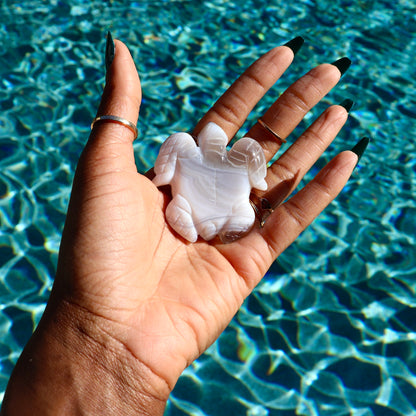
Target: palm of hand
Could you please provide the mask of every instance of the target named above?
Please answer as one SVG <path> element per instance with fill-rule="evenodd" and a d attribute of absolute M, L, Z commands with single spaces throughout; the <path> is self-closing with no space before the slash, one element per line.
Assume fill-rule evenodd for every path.
<path fill-rule="evenodd" d="M 166 204 L 164 196 L 149 179 L 137 173 L 132 156 L 132 144 L 129 158 L 121 153 L 104 162 L 106 151 L 96 154 L 87 148 L 79 164 L 62 244 L 63 248 L 58 275 L 64 275 L 67 289 L 65 296 L 72 302 L 87 310 L 94 316 L 104 318 L 106 327 L 110 325 L 112 334 L 139 360 L 155 371 L 172 385 L 186 366 L 203 352 L 216 338 L 232 318 L 254 284 L 261 276 L 259 268 L 247 270 L 247 257 L 238 255 L 239 243 L 215 246 L 202 241 L 195 244 L 188 243 L 176 235 L 165 222 L 164 210 Z M 117 168 L 110 166 L 117 158 Z"/>
<path fill-rule="evenodd" d="M 94 414 L 116 410 L 102 398 L 110 397 L 114 405 L 128 414 L 162 414 L 168 396 L 184 368 L 210 345 L 230 321 L 240 305 L 277 257 L 335 197 L 345 184 L 369 140 L 359 142 L 352 151 L 339 153 L 302 189 L 282 204 L 337 134 L 347 119 L 347 106 L 331 106 L 267 169 L 268 190 L 264 197 L 275 209 L 261 228 L 255 227 L 242 238 L 227 245 L 199 240 L 192 244 L 184 241 L 166 224 L 165 215 L 169 199 L 148 178 L 137 173 L 133 154 L 131 124 L 138 116 L 141 99 L 140 82 L 132 58 L 122 42 L 116 42 L 117 51 L 110 70 L 98 114 L 120 116 L 123 126 L 94 120 L 92 133 L 78 165 L 62 241 L 55 284 L 42 321 L 19 361 L 9 397 L 23 385 L 26 396 L 34 397 L 40 411 L 46 408 L 56 415 L 56 409 L 92 409 Z M 272 160 L 282 143 L 304 116 L 339 80 L 345 60 L 320 65 L 298 80 L 281 95 L 247 134 L 259 143 L 267 161 Z M 256 104 L 290 64 L 294 52 L 292 43 L 271 50 L 250 66 L 198 123 L 193 133 L 197 135 L 212 120 L 224 130 L 227 140 L 234 136 Z M 50 391 L 67 392 L 50 403 Z M 262 206 L 256 204 L 257 214 L 264 220 Z M 16 408 L 10 398 L 10 408 Z"/>
<path fill-rule="evenodd" d="M 166 382 L 170 391 L 185 367 L 211 344 L 230 321 L 245 298 L 259 281 L 274 260 L 332 200 L 343 187 L 357 162 L 356 156 L 351 152 L 340 153 L 305 187 L 273 212 L 262 229 L 256 227 L 241 239 L 226 245 L 201 241 L 191 244 L 181 239 L 170 229 L 165 220 L 165 211 L 168 200 L 147 177 L 138 174 L 135 166 L 131 133 L 124 127 L 109 124 L 96 126 L 79 162 L 62 242 L 56 281 L 57 298 L 63 299 L 80 308 L 111 338 L 116 340 L 122 348 Z M 348 116 L 344 107 L 332 106 L 269 168 L 267 180 L 274 185 L 269 194 L 275 200 L 287 196 L 334 138 Z M 227 137 L 232 137 L 256 103 L 290 63 L 293 55 L 289 48 L 279 47 L 265 55 L 242 75 L 198 124 L 196 131 L 209 121 L 221 120 L 227 125 L 227 108 L 240 108 L 237 121 L 228 125 Z M 140 85 L 134 64 L 125 47 L 118 41 L 118 49 L 98 114 L 122 114 L 128 121 L 137 118 L 140 104 Z M 333 65 L 322 65 L 292 86 L 293 91 L 279 98 L 268 112 L 280 114 L 280 110 L 287 109 L 284 119 L 291 122 L 280 125 L 291 131 L 310 108 L 339 81 L 340 73 Z M 271 159 L 280 147 L 276 140 L 268 140 L 255 124 L 248 134 L 261 142 L 267 161 Z M 296 107 L 291 99 L 303 96 L 304 108 Z M 241 96 L 250 97 L 250 102 L 241 103 Z M 265 85 L 258 84 L 259 74 Z"/>

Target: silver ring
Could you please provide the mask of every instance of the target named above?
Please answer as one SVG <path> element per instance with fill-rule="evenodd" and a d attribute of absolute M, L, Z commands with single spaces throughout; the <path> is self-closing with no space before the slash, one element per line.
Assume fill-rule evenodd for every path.
<path fill-rule="evenodd" d="M 136 139 L 138 135 L 138 130 L 135 124 L 134 124 L 128 120 L 117 116 L 111 115 L 101 115 L 103 116 L 99 116 L 95 117 L 91 124 L 91 130 L 93 129 L 95 124 L 98 122 L 111 122 L 115 123 L 120 124 L 126 127 L 134 133 L 134 139 Z"/>
<path fill-rule="evenodd" d="M 275 132 L 260 118 L 257 121 L 260 125 L 274 136 L 283 143 L 286 143 L 286 140 L 282 138 Z"/>

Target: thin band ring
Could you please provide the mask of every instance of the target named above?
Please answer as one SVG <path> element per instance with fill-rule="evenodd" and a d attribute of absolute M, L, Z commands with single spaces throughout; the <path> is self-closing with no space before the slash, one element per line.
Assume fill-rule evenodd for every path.
<path fill-rule="evenodd" d="M 256 218 L 258 219 L 260 224 L 260 228 L 263 228 L 266 220 L 274 211 L 273 207 L 272 206 L 269 201 L 265 198 L 260 198 L 255 195 L 256 194 L 251 194 L 249 200 L 249 202 L 253 209 L 255 213 Z"/>
<path fill-rule="evenodd" d="M 93 129 L 95 124 L 99 122 L 110 122 L 122 125 L 126 127 L 134 133 L 134 139 L 136 139 L 138 135 L 138 130 L 135 124 L 124 118 L 112 115 L 101 115 L 103 116 L 99 116 L 95 117 L 91 124 L 91 130 Z"/>
<path fill-rule="evenodd" d="M 286 143 L 286 140 L 282 138 L 275 132 L 260 118 L 257 121 L 260 125 L 274 136 L 279 140 L 282 142 L 280 143 Z"/>

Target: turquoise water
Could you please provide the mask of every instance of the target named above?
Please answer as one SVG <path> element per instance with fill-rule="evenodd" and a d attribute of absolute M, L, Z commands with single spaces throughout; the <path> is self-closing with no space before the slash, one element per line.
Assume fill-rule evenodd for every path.
<path fill-rule="evenodd" d="M 216 343 L 184 373 L 170 399 L 165 415 L 248 415 L 321 415 L 325 416 L 416 415 L 416 205 L 415 201 L 416 173 L 416 68 L 414 54 L 416 46 L 416 6 L 414 1 L 273 1 L 256 0 L 162 1 L 25 1 L 0 1 L 0 270 L 0 391 L 4 391 L 8 377 L 21 350 L 42 313 L 54 275 L 61 232 L 76 161 L 86 140 L 104 82 L 103 54 L 107 29 L 129 45 L 141 76 L 144 96 L 139 127 L 142 133 L 135 145 L 138 169 L 143 172 L 153 164 L 160 144 L 172 131 L 189 130 L 230 83 L 256 56 L 300 34 L 307 40 L 288 71 L 249 119 L 253 122 L 291 82 L 317 64 L 348 55 L 354 63 L 337 87 L 309 114 L 289 142 L 327 106 L 351 97 L 355 102 L 347 125 L 308 178 L 336 153 L 350 147 L 364 134 L 374 138 L 344 192 L 306 232 L 282 255 Z"/>

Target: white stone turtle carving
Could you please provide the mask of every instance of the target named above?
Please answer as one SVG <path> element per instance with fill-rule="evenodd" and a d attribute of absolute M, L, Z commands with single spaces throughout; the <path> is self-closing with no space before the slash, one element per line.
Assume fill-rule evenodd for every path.
<path fill-rule="evenodd" d="M 174 133 L 162 145 L 154 167 L 155 176 L 152 182 L 157 186 L 170 185 L 173 199 L 168 205 L 165 213 L 167 221 L 174 230 L 188 241 L 195 242 L 199 236 L 208 241 L 218 235 L 224 242 L 234 240 L 249 230 L 255 221 L 255 214 L 249 200 L 251 188 L 266 190 L 266 162 L 262 148 L 255 140 L 245 137 L 235 142 L 230 151 L 226 149 L 228 139 L 224 131 L 216 123 L 210 122 L 202 129 L 197 138 L 199 147 L 189 133 Z"/>

